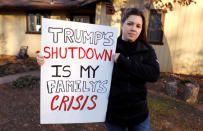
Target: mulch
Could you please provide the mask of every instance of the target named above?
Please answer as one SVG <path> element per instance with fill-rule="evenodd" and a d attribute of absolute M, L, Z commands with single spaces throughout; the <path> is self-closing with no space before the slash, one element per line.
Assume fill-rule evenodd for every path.
<path fill-rule="evenodd" d="M 0 85 L 0 104 L 1 102 L 0 111 L 0 131 L 102 131 L 106 130 L 104 123 L 79 124 L 43 124 L 45 125 L 40 124 L 40 89 L 39 87 L 35 88 L 11 88 L 10 89 L 9 84 L 2 84 L 4 85 Z"/>

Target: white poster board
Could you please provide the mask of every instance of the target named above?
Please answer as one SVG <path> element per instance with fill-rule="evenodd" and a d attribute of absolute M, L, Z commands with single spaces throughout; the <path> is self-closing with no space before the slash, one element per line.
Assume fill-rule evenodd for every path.
<path fill-rule="evenodd" d="M 112 74 L 113 64 L 113 60 L 112 56 L 115 52 L 117 41 L 117 37 L 118 29 L 114 27 L 82 23 L 49 19 L 44 18 L 42 21 L 41 52 L 45 59 L 45 64 L 41 68 L 40 103 L 40 124 L 76 123 L 104 122 L 106 114 Z"/>

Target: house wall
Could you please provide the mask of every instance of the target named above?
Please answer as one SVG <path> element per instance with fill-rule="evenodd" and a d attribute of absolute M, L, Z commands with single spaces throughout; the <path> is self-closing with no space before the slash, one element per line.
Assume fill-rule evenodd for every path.
<path fill-rule="evenodd" d="M 203 36 L 202 38 L 203 32 L 203 1 L 197 0 L 197 4 L 192 4 L 189 6 L 184 7 L 177 5 L 175 5 L 174 11 L 168 11 L 165 15 L 164 31 L 164 35 L 163 39 L 164 45 L 153 45 L 160 63 L 160 67 L 162 72 L 169 72 L 185 74 L 198 74 L 203 75 Z M 113 15 L 107 15 L 106 10 L 105 3 L 98 3 L 96 10 L 96 24 L 109 25 L 114 26 L 120 28 L 121 8 L 132 7 L 136 7 L 144 10 L 145 17 L 148 21 L 149 15 L 149 10 L 142 7 L 150 0 L 114 0 L 114 7 L 117 12 Z"/>
<path fill-rule="evenodd" d="M 174 11 L 170 11 L 165 15 L 164 36 L 164 45 L 162 46 L 154 46 L 161 64 L 161 69 L 162 71 L 178 73 L 189 74 L 199 74 L 203 75 L 203 36 L 202 38 L 203 32 L 203 1 L 199 0 L 196 0 L 198 4 L 191 4 L 190 6 L 186 7 L 182 7 L 178 5 L 175 6 Z"/>
<path fill-rule="evenodd" d="M 162 72 L 168 72 L 188 74 L 199 74 L 203 75 L 203 36 L 202 38 L 203 30 L 203 1 L 197 0 L 197 4 L 192 4 L 187 7 L 181 7 L 177 5 L 174 9 L 174 11 L 170 11 L 165 14 L 164 35 L 164 45 L 152 45 L 155 49 L 158 58 L 160 62 L 160 67 Z M 41 38 L 41 34 L 26 34 L 26 16 L 25 12 L 16 11 L 14 12 L 4 12 L 0 11 L 0 54 L 13 55 L 17 55 L 21 46 L 28 46 L 28 52 L 30 56 L 35 56 L 35 52 L 40 49 Z M 108 25 L 120 28 L 120 24 L 121 8 L 132 7 L 137 7 L 143 10 L 144 5 L 148 0 L 114 0 L 114 5 L 116 12 L 114 15 L 107 15 L 105 3 L 101 2 L 97 4 L 96 9 L 96 14 L 95 18 L 96 24 Z M 67 12 L 56 11 L 58 12 L 52 12 L 51 17 L 53 19 L 66 19 Z M 147 19 L 148 21 L 149 15 L 149 10 L 145 9 L 144 10 Z"/>
<path fill-rule="evenodd" d="M 15 13 L 11 12 L 9 13 L 1 12 L 0 17 L 0 54 L 12 55 L 16 55 L 18 52 L 21 46 L 28 46 L 29 54 L 33 54 L 33 51 L 39 49 L 39 47 L 40 35 L 34 34 L 36 35 L 29 34 L 25 34 L 26 30 L 26 16 L 24 12 L 19 12 Z"/>
<path fill-rule="evenodd" d="M 0 15 L 0 54 L 11 55 L 17 55 L 21 46 L 28 46 L 28 55 L 34 57 L 37 50 L 40 50 L 41 36 L 41 34 L 26 34 L 26 13 L 21 11 L 15 12 L 9 11 L 11 12 L 1 12 Z M 66 20 L 66 16 L 64 12 L 52 12 L 50 18 L 55 19 L 59 19 Z"/>

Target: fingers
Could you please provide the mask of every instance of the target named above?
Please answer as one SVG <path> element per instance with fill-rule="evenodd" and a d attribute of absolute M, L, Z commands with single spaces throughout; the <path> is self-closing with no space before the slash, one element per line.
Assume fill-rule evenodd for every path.
<path fill-rule="evenodd" d="M 41 54 L 37 54 L 37 58 L 40 59 L 44 59 L 44 58 Z"/>
<path fill-rule="evenodd" d="M 44 58 L 40 53 L 40 51 L 38 51 L 36 52 L 37 56 L 36 57 L 38 65 L 42 66 L 45 62 Z"/>
<path fill-rule="evenodd" d="M 37 57 L 37 63 L 41 66 L 45 63 L 44 58 Z"/>
<path fill-rule="evenodd" d="M 113 59 L 116 64 L 119 57 L 120 53 L 117 53 L 113 54 Z"/>

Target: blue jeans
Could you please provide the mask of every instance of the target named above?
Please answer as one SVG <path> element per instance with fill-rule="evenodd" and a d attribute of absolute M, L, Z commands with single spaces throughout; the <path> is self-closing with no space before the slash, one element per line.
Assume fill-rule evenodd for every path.
<path fill-rule="evenodd" d="M 135 126 L 126 127 L 128 128 L 128 131 L 150 131 L 151 130 L 150 126 L 150 122 L 149 115 L 146 119 L 146 120 L 139 124 Z M 108 123 L 108 121 L 106 121 L 105 124 L 107 128 L 108 131 L 126 131 L 126 128 L 124 127 L 122 127 Z"/>

